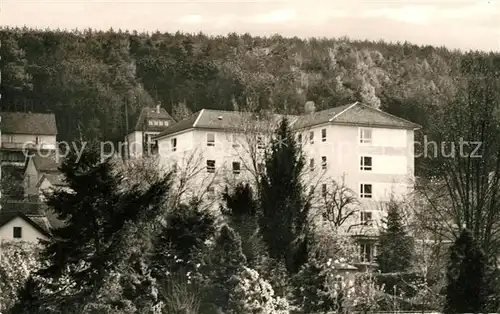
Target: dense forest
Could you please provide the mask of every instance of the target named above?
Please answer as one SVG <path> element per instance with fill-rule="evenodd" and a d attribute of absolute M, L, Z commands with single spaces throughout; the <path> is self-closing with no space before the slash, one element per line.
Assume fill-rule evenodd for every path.
<path fill-rule="evenodd" d="M 39 30 L 24 28 L 2 28 L 0 32 L 2 64 L 2 111 L 52 112 L 56 114 L 60 140 L 71 140 L 81 133 L 88 137 L 115 140 L 121 139 L 128 126 L 133 125 L 141 107 L 159 103 L 178 118 L 202 108 L 221 109 L 271 109 L 279 112 L 300 113 L 306 100 L 314 101 L 317 109 L 325 109 L 357 100 L 367 103 L 425 126 L 430 123 L 428 118 L 439 106 L 443 106 L 453 92 L 454 80 L 461 73 L 460 60 L 467 56 L 482 59 L 492 70 L 500 69 L 499 54 L 467 53 L 428 46 L 421 47 L 407 43 L 393 44 L 382 42 L 354 41 L 346 38 L 336 39 L 312 39 L 286 38 L 276 35 L 269 38 L 233 34 L 217 37 L 210 37 L 203 34 L 159 33 L 150 34 L 125 31 L 79 31 Z"/>

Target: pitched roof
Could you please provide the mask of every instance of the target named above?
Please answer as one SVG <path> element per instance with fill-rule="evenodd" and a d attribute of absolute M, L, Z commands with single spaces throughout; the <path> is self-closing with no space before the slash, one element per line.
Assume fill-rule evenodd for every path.
<path fill-rule="evenodd" d="M 3 134 L 18 134 L 41 135 L 57 135 L 57 128 L 55 115 L 51 113 L 35 113 L 13 112 L 0 112 L 0 128 Z"/>
<path fill-rule="evenodd" d="M 274 114 L 270 114 L 268 119 L 263 120 L 259 119 L 259 115 L 254 113 L 220 110 L 202 109 L 189 117 L 172 125 L 166 129 L 155 138 L 158 138 L 193 128 L 206 129 L 235 130 L 240 131 L 244 131 L 250 127 L 253 129 L 259 129 L 264 130 L 269 129 L 269 119 L 271 120 L 271 124 L 279 122 L 285 115 Z M 293 124 L 296 120 L 298 116 L 286 115 L 290 123 Z M 262 115 L 266 115 L 264 112 Z"/>
<path fill-rule="evenodd" d="M 288 115 L 291 126 L 296 129 L 307 128 L 326 123 L 370 126 L 375 127 L 387 127 L 407 129 L 419 129 L 419 125 L 357 102 L 355 103 L 332 108 L 304 115 L 298 116 Z M 255 117 L 255 114 L 230 111 L 202 109 L 189 117 L 170 126 L 157 136 L 157 138 L 194 128 L 207 129 L 232 130 L 244 131 L 246 125 L 251 125 L 255 129 L 262 128 L 264 129 L 269 128 L 269 119 L 260 120 Z M 271 117 L 271 124 L 279 121 L 284 115 L 273 114 Z"/>
<path fill-rule="evenodd" d="M 29 160 L 32 160 L 37 171 L 42 172 L 58 172 L 59 163 L 56 160 L 55 156 L 42 156 L 38 154 L 35 154 L 35 155 L 29 158 L 27 162 L 29 162 Z"/>
<path fill-rule="evenodd" d="M 51 225 L 49 221 L 45 215 L 43 215 L 44 209 L 44 204 L 29 202 L 2 202 L 2 208 L 0 211 L 0 227 L 1 227 L 18 217 L 23 219 L 44 235 L 49 236 L 51 235 L 50 228 L 51 230 Z"/>
<path fill-rule="evenodd" d="M 64 175 L 57 173 L 43 173 L 41 177 L 36 186 L 40 186 L 43 181 L 46 180 L 50 182 L 50 184 L 56 187 L 63 187 L 68 185 L 65 180 Z"/>
<path fill-rule="evenodd" d="M 148 120 L 158 120 L 167 121 L 169 126 L 176 122 L 165 109 L 160 107 L 145 107 L 142 108 L 136 123 L 131 131 L 143 131 L 160 132 L 165 130 L 167 126 L 149 125 Z"/>

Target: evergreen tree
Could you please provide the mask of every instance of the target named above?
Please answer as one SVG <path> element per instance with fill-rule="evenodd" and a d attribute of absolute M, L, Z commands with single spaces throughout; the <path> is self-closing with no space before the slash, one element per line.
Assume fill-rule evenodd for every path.
<path fill-rule="evenodd" d="M 155 277 L 161 278 L 168 272 L 175 272 L 179 271 L 186 272 L 195 270 L 195 265 L 199 262 L 206 247 L 206 241 L 213 237 L 216 231 L 215 224 L 215 219 L 211 214 L 201 211 L 196 207 L 185 205 L 180 205 L 178 209 L 171 212 L 167 217 L 165 226 L 155 240 L 153 254 L 151 259 Z"/>
<path fill-rule="evenodd" d="M 487 280 L 485 275 L 486 269 L 486 259 L 484 254 L 477 244 L 469 230 L 464 229 L 453 245 L 450 249 L 450 255 L 447 270 L 447 274 L 446 301 L 444 309 L 444 313 L 448 314 L 461 313 L 483 313 L 485 310 L 487 294 Z"/>
<path fill-rule="evenodd" d="M 53 283 L 48 288 L 52 291 L 60 290 L 61 286 L 58 280 L 62 278 L 75 286 L 64 294 L 56 294 L 52 299 L 59 299 L 60 303 L 84 304 L 86 299 L 96 295 L 106 281 L 107 275 L 120 269 L 124 261 L 130 258 L 131 250 L 126 248 L 131 244 L 127 240 L 134 225 L 139 226 L 146 221 L 152 222 L 162 210 L 170 185 L 170 176 L 165 177 L 151 185 L 148 189 L 125 185 L 122 173 L 116 170 L 110 159 L 102 161 L 98 144 L 95 143 L 84 147 L 80 156 L 76 150 L 70 153 L 60 168 L 68 184 L 69 190 L 57 190 L 47 196 L 47 203 L 62 221 L 66 222 L 65 226 L 52 231 L 53 237 L 47 241 L 43 241 L 44 249 L 42 256 L 49 266 L 41 269 L 37 274 Z M 136 235 L 140 233 L 140 228 L 136 228 Z"/>
<path fill-rule="evenodd" d="M 232 228 L 237 231 L 241 239 L 243 252 L 250 266 L 254 266 L 256 261 L 262 254 L 261 248 L 259 246 L 260 242 L 260 237 L 257 233 L 258 224 L 257 219 L 257 204 L 253 197 L 252 189 L 249 184 L 245 184 L 239 183 L 231 194 L 227 187 L 223 196 L 225 203 L 225 207 L 221 206 L 221 210 L 228 219 Z"/>
<path fill-rule="evenodd" d="M 211 293 L 208 298 L 210 302 L 223 310 L 227 310 L 232 289 L 231 282 L 232 277 L 240 273 L 243 269 L 242 267 L 246 265 L 246 259 L 242 251 L 240 237 L 231 228 L 225 225 L 221 228 L 220 233 L 215 242 L 214 248 L 210 255 L 210 264 L 209 266 L 211 283 L 209 289 Z"/>
<path fill-rule="evenodd" d="M 399 206 L 395 201 L 390 201 L 388 208 L 388 213 L 386 221 L 386 227 L 382 232 L 380 236 L 379 249 L 377 259 L 379 269 L 382 273 L 405 272 L 410 267 L 414 252 L 414 243 L 412 238 L 408 236 L 405 230 Z"/>
<path fill-rule="evenodd" d="M 264 240 L 268 247 L 269 255 L 278 260 L 284 260 L 288 271 L 295 273 L 307 260 L 307 242 L 305 238 L 307 231 L 307 222 L 310 205 L 305 197 L 304 188 L 301 182 L 301 174 L 305 164 L 300 146 L 296 144 L 293 133 L 289 126 L 288 120 L 284 118 L 280 123 L 271 142 L 270 149 L 266 152 L 265 161 L 265 170 L 260 181 L 260 199 L 262 210 L 262 215 L 259 223 Z"/>

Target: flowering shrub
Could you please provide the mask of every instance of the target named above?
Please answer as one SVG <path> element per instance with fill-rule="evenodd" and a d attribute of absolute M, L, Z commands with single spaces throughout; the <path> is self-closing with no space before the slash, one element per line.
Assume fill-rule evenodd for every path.
<path fill-rule="evenodd" d="M 348 297 L 346 299 L 345 306 L 348 312 L 356 311 L 360 311 L 364 313 L 371 313 L 375 311 L 380 310 L 379 305 L 386 297 L 385 293 L 383 291 L 383 287 L 377 285 L 372 273 L 367 272 L 367 273 L 357 275 L 353 286 L 350 290 Z"/>
<path fill-rule="evenodd" d="M 326 260 L 311 259 L 299 272 L 293 279 L 294 287 L 294 298 L 297 305 L 303 309 L 306 313 L 317 312 L 342 311 L 344 307 L 344 300 L 349 297 L 352 291 L 351 283 L 339 273 L 340 268 L 347 266 L 344 259 L 334 261 L 330 258 Z"/>
<path fill-rule="evenodd" d="M 240 313 L 267 314 L 282 314 L 289 313 L 289 306 L 287 300 L 274 294 L 274 290 L 270 284 L 260 276 L 258 272 L 250 268 L 243 266 L 239 274 L 233 276 L 230 282 L 235 285 L 235 287 L 230 295 L 230 312 L 235 314 Z"/>
<path fill-rule="evenodd" d="M 5 242 L 1 244 L 0 251 L 0 313 L 11 307 L 17 300 L 17 295 L 18 289 L 24 285 L 32 272 L 37 270 L 40 266 L 40 263 L 38 259 L 38 247 L 34 244 L 23 242 Z"/>

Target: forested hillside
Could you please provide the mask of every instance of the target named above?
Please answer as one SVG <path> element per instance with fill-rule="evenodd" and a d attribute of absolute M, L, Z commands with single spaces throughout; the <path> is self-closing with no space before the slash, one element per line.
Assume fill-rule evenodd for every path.
<path fill-rule="evenodd" d="M 2 110 L 13 111 L 54 112 L 57 116 L 60 140 L 71 140 L 80 132 L 87 136 L 111 140 L 120 139 L 128 124 L 132 125 L 141 107 L 153 105 L 158 102 L 177 117 L 202 108 L 223 109 L 255 109 L 271 108 L 279 112 L 300 113 L 306 100 L 313 100 L 318 110 L 359 100 L 424 125 L 428 123 L 427 116 L 445 103 L 453 93 L 454 79 L 461 71 L 458 66 L 463 55 L 443 48 L 421 47 L 405 43 L 397 45 L 380 42 L 354 41 L 347 39 L 313 39 L 285 38 L 278 36 L 267 38 L 230 34 L 224 37 L 208 37 L 202 34 L 197 35 L 160 33 L 148 34 L 117 31 L 98 32 L 90 30 L 69 32 L 63 31 L 4 28 L 0 30 L 2 65 Z M 498 54 L 474 54 L 492 68 L 500 68 Z"/>

